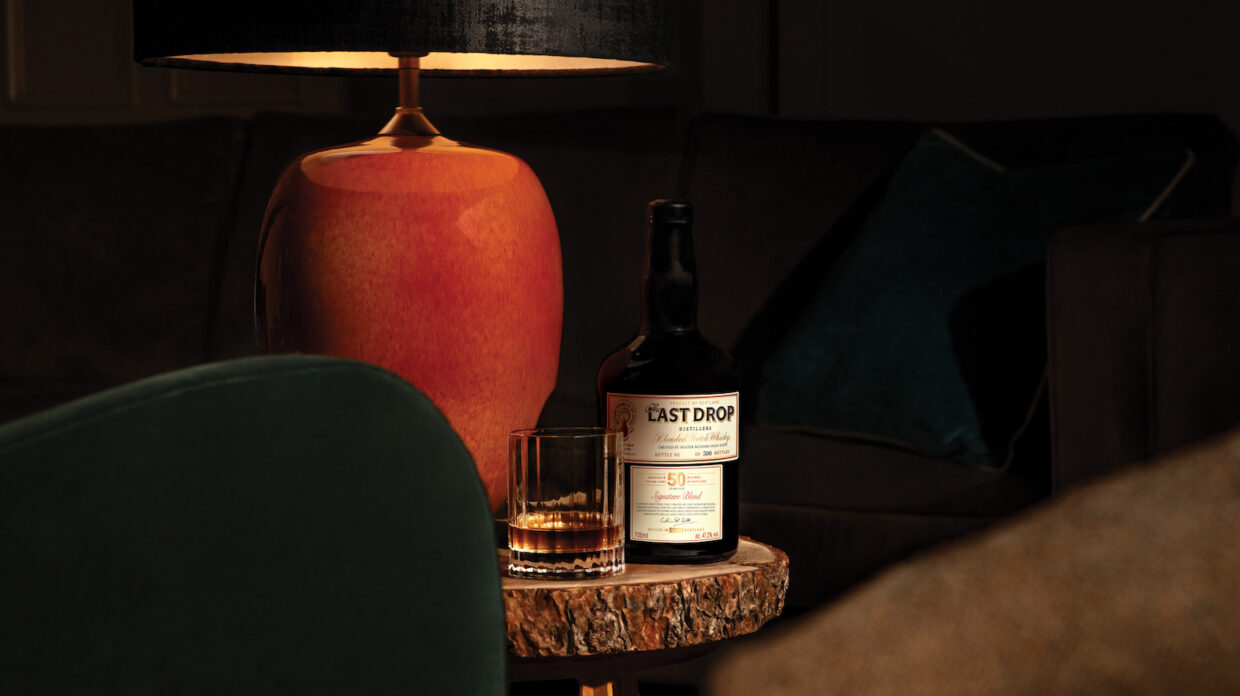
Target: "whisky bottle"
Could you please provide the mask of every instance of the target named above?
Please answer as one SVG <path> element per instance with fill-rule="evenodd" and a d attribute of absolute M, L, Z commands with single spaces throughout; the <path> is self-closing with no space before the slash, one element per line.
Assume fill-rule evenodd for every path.
<path fill-rule="evenodd" d="M 692 237 L 692 207 L 687 201 L 657 200 L 649 203 L 647 240 L 641 290 L 642 318 L 638 334 L 629 344 L 603 361 L 596 383 L 603 424 L 621 433 L 626 499 L 625 552 L 628 562 L 663 563 L 706 562 L 727 559 L 737 548 L 739 437 L 739 403 L 738 378 L 732 358 L 705 338 L 697 329 L 697 279 Z"/>

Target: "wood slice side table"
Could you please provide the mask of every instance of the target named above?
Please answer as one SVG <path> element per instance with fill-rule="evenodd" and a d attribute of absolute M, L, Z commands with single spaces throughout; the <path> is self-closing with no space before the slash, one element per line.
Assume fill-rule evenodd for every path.
<path fill-rule="evenodd" d="M 695 657 L 713 649 L 720 640 L 751 633 L 782 612 L 788 583 L 788 557 L 776 548 L 742 537 L 736 554 L 727 561 L 708 564 L 662 565 L 628 564 L 625 573 L 613 577 L 584 580 L 549 580 L 502 577 L 502 589 L 505 601 L 511 677 L 515 680 L 577 678 L 583 694 L 612 694 L 625 677 L 635 671 Z M 502 573 L 507 569 L 507 549 L 499 550 Z"/>

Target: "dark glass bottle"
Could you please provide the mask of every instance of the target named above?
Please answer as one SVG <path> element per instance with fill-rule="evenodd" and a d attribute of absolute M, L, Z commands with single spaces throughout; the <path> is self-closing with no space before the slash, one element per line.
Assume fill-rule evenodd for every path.
<path fill-rule="evenodd" d="M 697 281 L 691 229 L 693 209 L 687 201 L 656 200 L 648 208 L 649 225 L 642 281 L 642 321 L 637 338 L 605 360 L 598 373 L 597 390 L 603 423 L 623 433 L 626 509 L 626 561 L 651 563 L 706 562 L 726 559 L 737 549 L 739 438 L 739 405 L 738 378 L 732 358 L 701 335 L 697 327 Z"/>

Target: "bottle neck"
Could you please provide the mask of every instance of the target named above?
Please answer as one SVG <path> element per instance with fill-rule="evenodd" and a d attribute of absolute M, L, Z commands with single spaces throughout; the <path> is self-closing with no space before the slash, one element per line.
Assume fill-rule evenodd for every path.
<path fill-rule="evenodd" d="M 641 334 L 690 331 L 697 329 L 697 287 L 696 266 L 690 225 L 681 223 L 650 224 L 648 233 L 642 281 L 643 312 Z"/>

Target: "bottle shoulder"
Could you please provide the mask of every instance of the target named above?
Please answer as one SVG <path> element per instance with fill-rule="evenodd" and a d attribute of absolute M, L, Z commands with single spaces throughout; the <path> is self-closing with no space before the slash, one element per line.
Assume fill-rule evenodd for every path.
<path fill-rule="evenodd" d="M 599 392 L 618 391 L 665 394 L 682 393 L 717 393 L 735 391 L 739 385 L 734 361 L 727 352 L 713 344 L 698 332 L 661 333 L 639 336 L 629 344 L 606 359 L 599 372 Z"/>

